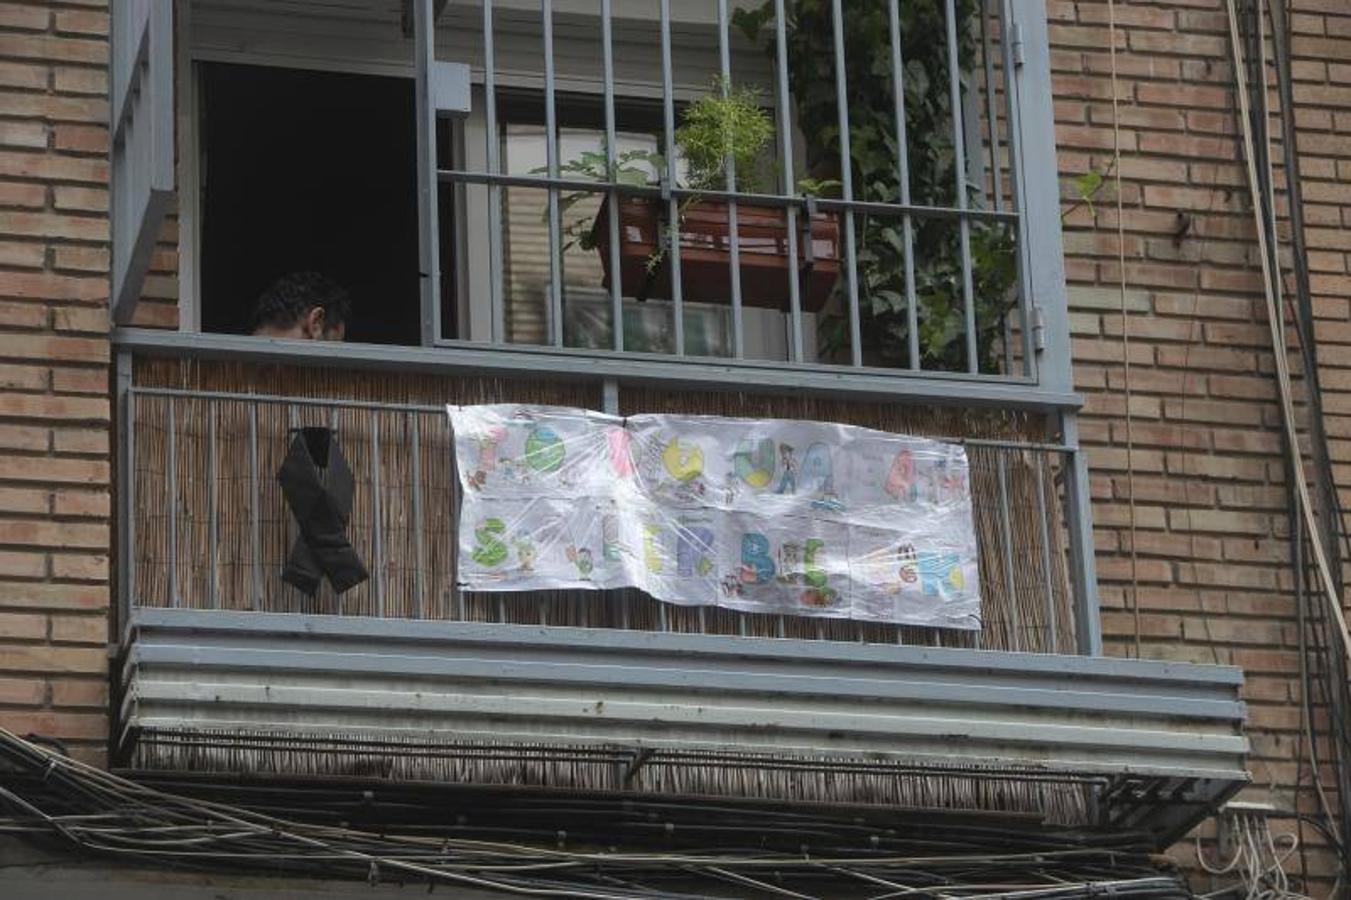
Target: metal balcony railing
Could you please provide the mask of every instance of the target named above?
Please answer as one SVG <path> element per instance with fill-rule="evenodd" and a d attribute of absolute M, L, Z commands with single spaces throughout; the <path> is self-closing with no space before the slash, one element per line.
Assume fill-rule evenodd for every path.
<path fill-rule="evenodd" d="M 345 616 L 544 625 L 1071 653 L 1079 646 L 1064 503 L 1065 446 L 1006 439 L 966 438 L 979 547 L 983 611 L 980 631 L 944 630 L 669 606 L 634 591 L 485 595 L 460 591 L 455 584 L 457 490 L 448 417 L 442 406 L 131 386 L 125 396 L 129 509 L 129 607 L 337 614 Z M 293 428 L 319 424 L 334 429 L 355 476 L 355 495 L 348 535 L 372 574 L 369 581 L 337 597 L 325 581 L 318 595 L 308 598 L 281 580 L 282 569 L 298 534 L 275 478 Z"/>
<path fill-rule="evenodd" d="M 1078 443 L 1061 257 L 1045 13 L 1041 3 L 1006 0 L 850 0 L 487 0 L 448 4 L 411 0 L 412 61 L 397 61 L 416 78 L 422 347 L 321 344 L 118 328 L 119 578 L 123 606 L 334 612 L 349 615 L 764 635 L 1094 654 L 1101 651 L 1085 458 Z M 142 357 L 374 373 L 378 381 L 408 373 L 588 386 L 595 395 L 574 404 L 644 413 L 643 392 L 739 393 L 753 403 L 788 396 L 814 398 L 792 414 L 845 422 L 861 405 L 950 412 L 948 418 L 868 420 L 859 424 L 962 440 L 970 451 L 987 612 L 978 635 L 673 610 L 642 596 L 487 598 L 457 592 L 448 424 L 438 403 L 407 403 L 345 383 L 301 398 L 290 391 L 135 379 Z M 307 601 L 289 592 L 276 576 L 293 533 L 273 477 L 288 427 L 314 422 L 334 425 L 358 472 L 353 539 L 375 576 L 350 594 Z M 343 6 L 299 0 L 281 12 L 239 0 L 195 0 L 191 8 L 228 20 L 285 15 L 294 32 L 322 22 L 325 41 L 374 41 L 369 22 L 397 20 L 395 2 Z M 759 96 L 736 115 L 770 123 L 757 184 L 732 153 L 703 159 L 681 135 L 694 107 Z M 1020 428 L 982 431 L 977 422 L 992 411 L 1025 418 Z M 441 230 L 455 231 L 455 260 L 442 259 Z M 479 401 L 511 399 L 486 381 Z M 624 221 L 626 203 L 656 217 Z M 695 178 L 701 163 L 718 178 Z"/>
<path fill-rule="evenodd" d="M 1040 9 L 1003 0 L 849 3 L 838 0 L 737 0 L 568 3 L 561 0 L 451 4 L 436 22 L 432 0 L 412 2 L 419 106 L 424 345 L 500 347 L 561 359 L 623 353 L 620 373 L 649 374 L 661 363 L 680 360 L 689 378 L 712 367 L 734 382 L 737 372 L 784 371 L 804 387 L 893 391 L 961 399 L 984 383 L 1067 392 L 1069 383 L 1058 226 L 1049 107 L 1044 17 Z M 770 132 L 754 170 L 739 172 L 732 147 L 720 163 L 686 137 L 691 109 L 740 97 L 742 89 L 761 99 Z M 438 96 L 446 54 L 468 63 L 471 111 L 447 110 Z M 471 122 L 458 149 L 436 140 L 438 115 Z M 455 261 L 443 258 L 442 230 L 460 232 Z M 451 292 L 471 303 L 447 304 Z"/>

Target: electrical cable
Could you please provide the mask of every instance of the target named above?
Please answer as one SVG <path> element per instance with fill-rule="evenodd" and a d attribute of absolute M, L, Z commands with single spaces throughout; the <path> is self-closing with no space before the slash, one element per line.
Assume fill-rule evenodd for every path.
<path fill-rule="evenodd" d="M 1340 543 L 1347 543 L 1344 516 L 1328 464 L 1307 266 L 1304 256 L 1302 198 L 1296 142 L 1286 10 L 1278 0 L 1265 7 L 1262 0 L 1255 0 L 1252 36 L 1257 70 L 1253 80 L 1262 116 L 1256 119 L 1248 110 L 1242 50 L 1238 41 L 1238 18 L 1232 0 L 1228 7 L 1235 76 L 1239 83 L 1246 160 L 1262 257 L 1264 287 L 1281 399 L 1288 473 L 1293 487 L 1295 526 L 1291 530 L 1300 641 L 1301 724 L 1300 745 L 1307 745 L 1314 790 L 1345 872 L 1349 864 L 1341 836 L 1351 815 L 1345 758 L 1351 743 L 1347 713 L 1351 703 L 1346 677 L 1348 656 L 1341 652 L 1326 656 L 1321 651 L 1328 646 L 1327 615 L 1305 615 L 1304 542 L 1309 540 L 1326 610 L 1330 610 L 1340 626 L 1343 651 L 1347 645 L 1347 634 L 1336 585 L 1330 578 Z M 1283 298 L 1277 231 L 1264 9 L 1269 9 L 1272 25 L 1271 38 L 1279 97 L 1296 287 L 1291 298 Z M 1321 521 L 1316 523 L 1294 425 L 1292 393 L 1281 318 L 1288 303 L 1297 329 L 1308 411 L 1308 429 Z M 1338 784 L 1339 815 L 1334 815 L 1323 785 L 1312 712 L 1314 698 L 1311 660 L 1316 660 L 1334 751 L 1331 761 Z M 1262 136 L 1260 146 L 1253 138 L 1254 129 Z M 1258 167 L 1257 150 L 1263 151 L 1262 166 Z M 1305 753 L 1300 749 L 1300 772 Z"/>
<path fill-rule="evenodd" d="M 1234 0 L 1226 0 L 1231 52 L 1239 88 L 1238 94 L 1248 182 L 1254 201 L 1254 219 L 1256 224 L 1267 313 L 1284 433 L 1290 453 L 1295 454 L 1297 477 L 1294 483 L 1297 507 L 1309 531 L 1309 540 L 1326 602 L 1336 621 L 1343 652 L 1351 663 L 1351 632 L 1341 609 L 1337 583 L 1332 574 L 1316 521 L 1302 465 L 1298 457 L 1299 440 L 1292 399 L 1292 388 L 1284 334 L 1282 310 L 1275 305 L 1272 270 L 1267 230 L 1262 211 L 1262 192 L 1255 159 L 1255 151 L 1244 59 L 1238 28 L 1238 16 Z"/>
<path fill-rule="evenodd" d="M 1128 308 L 1125 256 L 1124 204 L 1122 190 L 1120 122 L 1116 40 L 1117 34 L 1115 0 L 1107 0 L 1113 148 L 1112 168 L 1115 180 L 1117 254 L 1123 361 L 1123 379 L 1127 482 L 1130 549 L 1131 605 L 1133 617 L 1135 658 L 1142 657 L 1141 613 L 1139 599 L 1136 501 L 1134 459 L 1133 405 L 1130 316 Z"/>
<path fill-rule="evenodd" d="M 1317 492 L 1322 540 L 1332 569 L 1339 569 L 1338 544 L 1347 543 L 1345 520 L 1330 464 L 1323 421 L 1322 401 L 1303 224 L 1302 188 L 1297 147 L 1287 13 L 1281 2 L 1256 1 L 1254 10 L 1256 51 L 1261 117 L 1254 120 L 1264 154 L 1266 216 L 1269 228 L 1274 286 L 1278 296 L 1283 286 L 1277 249 L 1275 186 L 1272 143 L 1264 9 L 1269 12 L 1278 94 L 1281 102 L 1280 117 L 1295 288 L 1286 301 L 1296 327 L 1304 382 L 1310 455 Z M 1334 752 L 1330 761 L 1336 781 L 1341 813 L 1334 815 L 1323 784 L 1311 709 L 1313 702 L 1310 647 L 1305 643 L 1306 627 L 1322 634 L 1326 628 L 1322 616 L 1304 617 L 1307 594 L 1304 585 L 1303 528 L 1293 528 L 1291 533 L 1300 621 L 1302 745 L 1307 743 L 1316 798 L 1334 834 L 1344 872 L 1349 864 L 1340 837 L 1351 820 L 1351 792 L 1346 762 L 1351 743 L 1347 711 L 1351 709 L 1351 695 L 1341 654 L 1316 656 Z M 1301 452 L 1290 453 L 1291 483 L 1303 478 Z"/>
<path fill-rule="evenodd" d="M 893 829 L 873 829 L 871 841 L 851 832 L 841 835 L 854 849 L 808 844 L 832 832 L 833 820 L 792 811 L 782 818 L 800 821 L 800 836 L 817 834 L 790 850 L 728 844 L 703 848 L 626 850 L 582 844 L 560 832 L 535 831 L 536 841 L 448 835 L 428 826 L 409 829 L 394 820 L 376 829 L 282 818 L 256 810 L 170 792 L 135 782 L 62 756 L 0 729 L 0 832 L 25 834 L 116 860 L 194 868 L 463 885 L 525 896 L 598 898 L 684 898 L 722 896 L 730 884 L 740 897 L 750 893 L 803 898 L 850 896 L 871 900 L 920 893 L 928 897 L 974 900 L 1088 900 L 1109 893 L 1124 898 L 1167 900 L 1192 896 L 1175 874 L 1161 872 L 1149 846 L 1133 834 L 1044 829 L 1037 831 L 978 824 L 964 840 L 965 826 L 914 823 L 912 837 Z M 727 815 L 744 816 L 748 832 L 753 825 L 748 811 L 724 804 L 690 819 L 697 823 Z M 575 801 L 582 810 L 598 805 L 595 799 L 580 793 Z M 428 813 L 440 807 L 434 796 L 425 798 Z M 945 828 L 955 828 L 956 840 L 943 843 Z M 771 809 L 764 813 L 771 821 L 781 816 Z"/>

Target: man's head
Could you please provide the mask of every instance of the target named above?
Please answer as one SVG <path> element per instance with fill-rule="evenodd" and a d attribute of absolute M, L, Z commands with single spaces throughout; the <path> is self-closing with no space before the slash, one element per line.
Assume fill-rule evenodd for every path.
<path fill-rule="evenodd" d="M 269 286 L 258 299 L 255 307 L 252 333 L 256 336 L 299 339 L 343 341 L 350 310 L 350 301 L 346 291 L 333 281 L 316 272 L 299 272 L 286 275 Z"/>

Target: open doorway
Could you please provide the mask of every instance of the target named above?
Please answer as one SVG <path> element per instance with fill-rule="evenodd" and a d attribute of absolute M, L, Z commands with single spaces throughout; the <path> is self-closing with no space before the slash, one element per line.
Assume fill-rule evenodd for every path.
<path fill-rule="evenodd" d="M 347 333 L 350 341 L 414 345 L 420 342 L 420 318 L 414 86 L 409 79 L 203 62 L 199 67 L 201 92 L 201 220 L 200 277 L 202 329 L 210 332 L 247 333 L 256 296 L 278 276 L 300 270 L 318 270 L 342 284 L 352 294 L 353 310 Z M 452 222 L 442 221 L 443 237 L 448 235 Z M 443 270 L 450 271 L 450 259 L 443 256 Z"/>

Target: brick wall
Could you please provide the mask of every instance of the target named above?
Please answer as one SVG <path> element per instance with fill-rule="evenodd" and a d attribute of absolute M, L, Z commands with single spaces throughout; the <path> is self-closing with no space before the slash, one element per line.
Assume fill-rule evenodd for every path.
<path fill-rule="evenodd" d="M 0 3 L 0 726 L 60 738 L 83 758 L 102 759 L 106 735 L 106 655 L 110 529 L 107 283 L 106 5 L 95 2 Z"/>
<path fill-rule="evenodd" d="M 1076 382 L 1089 398 L 1082 432 L 1090 444 L 1099 568 L 1108 652 L 1134 656 L 1137 628 L 1131 599 L 1139 599 L 1139 646 L 1144 657 L 1238 664 L 1246 669 L 1255 798 L 1312 812 L 1311 792 L 1296 789 L 1299 700 L 1297 637 L 1288 540 L 1288 508 L 1273 368 L 1236 114 L 1223 0 L 1117 0 L 1118 94 L 1131 368 L 1138 591 L 1131 588 L 1122 323 L 1114 191 L 1068 214 L 1065 243 L 1073 322 Z M 1351 173 L 1351 66 L 1335 60 L 1351 60 L 1351 5 L 1342 0 L 1294 0 L 1296 111 L 1328 431 L 1341 485 L 1351 488 L 1351 373 L 1344 344 L 1351 339 L 1347 251 L 1351 249 L 1351 191 L 1344 182 Z M 1050 0 L 1060 168 L 1067 181 L 1066 206 L 1074 204 L 1067 177 L 1108 166 L 1113 144 L 1107 0 Z M 1310 858 L 1311 874 L 1327 874 L 1331 855 L 1316 851 Z"/>
<path fill-rule="evenodd" d="M 1099 562 L 1109 653 L 1135 653 L 1134 596 L 1140 605 L 1140 645 L 1145 657 L 1234 662 L 1246 668 L 1258 793 L 1309 810 L 1308 793 L 1296 791 L 1297 657 L 1286 536 L 1286 501 L 1274 389 L 1234 116 L 1221 0 L 1119 0 L 1119 84 L 1127 293 L 1131 329 L 1138 590 L 1130 590 L 1123 351 L 1113 194 L 1068 213 L 1066 238 L 1078 386 L 1090 398 L 1082 432 L 1092 447 Z M 0 3 L 0 725 L 60 737 L 86 758 L 100 758 L 106 731 L 106 644 L 110 537 L 106 205 L 106 6 L 99 0 Z M 1340 478 L 1351 486 L 1351 365 L 1339 366 L 1350 342 L 1351 160 L 1351 63 L 1351 15 L 1345 0 L 1295 0 L 1297 108 L 1329 432 Z M 1061 170 L 1067 178 L 1107 165 L 1112 139 L 1105 0 L 1050 0 Z M 173 325 L 173 306 L 143 303 L 147 323 Z M 173 272 L 172 226 L 156 269 Z M 173 297 L 172 277 L 155 280 L 149 294 Z M 1315 852 L 1310 867 L 1325 872 L 1330 859 Z"/>

